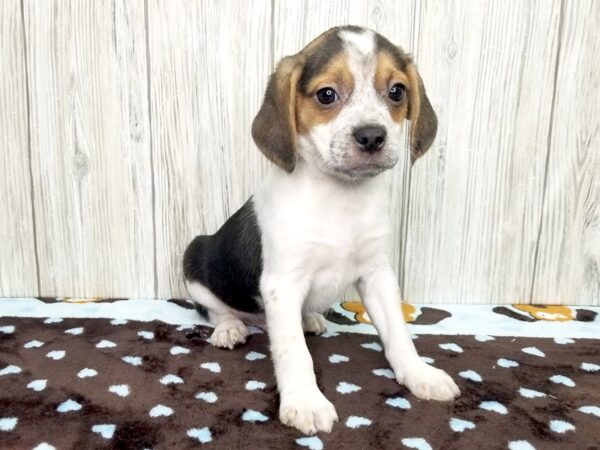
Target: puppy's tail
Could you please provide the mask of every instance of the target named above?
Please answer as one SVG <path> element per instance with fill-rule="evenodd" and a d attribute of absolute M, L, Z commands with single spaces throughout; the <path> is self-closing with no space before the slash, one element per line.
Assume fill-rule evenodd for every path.
<path fill-rule="evenodd" d="M 209 317 L 208 310 L 204 306 L 199 303 L 195 302 L 193 302 L 194 307 L 199 314 L 204 320 L 208 321 L 210 320 Z"/>

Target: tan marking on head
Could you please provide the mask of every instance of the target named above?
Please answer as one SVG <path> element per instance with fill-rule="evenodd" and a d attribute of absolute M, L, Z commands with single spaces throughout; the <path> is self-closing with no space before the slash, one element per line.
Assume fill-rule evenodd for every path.
<path fill-rule="evenodd" d="M 414 90 L 406 73 L 404 72 L 396 65 L 395 60 L 387 51 L 379 51 L 377 58 L 377 64 L 374 81 L 376 91 L 384 98 L 389 109 L 393 120 L 398 123 L 402 122 L 407 117 L 408 109 L 408 99 L 406 98 L 398 105 L 394 104 L 389 100 L 388 95 L 389 90 L 395 83 L 401 83 L 407 88 L 407 94 Z"/>
<path fill-rule="evenodd" d="M 346 58 L 344 54 L 339 54 L 332 59 L 322 71 L 314 75 L 306 84 L 306 93 L 297 91 L 296 110 L 297 129 L 299 133 L 304 133 L 316 126 L 333 120 L 339 113 L 344 104 L 352 93 L 354 86 L 354 80 L 349 68 Z M 326 87 L 331 87 L 337 92 L 339 99 L 334 106 L 328 108 L 320 105 L 315 97 L 316 91 Z"/>

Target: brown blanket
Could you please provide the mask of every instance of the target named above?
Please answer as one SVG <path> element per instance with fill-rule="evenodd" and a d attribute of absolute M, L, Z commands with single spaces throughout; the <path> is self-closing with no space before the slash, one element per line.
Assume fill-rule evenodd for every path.
<path fill-rule="evenodd" d="M 453 404 L 419 401 L 392 378 L 376 336 L 344 333 L 333 337 L 307 337 L 320 388 L 336 407 L 340 419 L 331 433 L 307 437 L 277 421 L 278 400 L 265 333 L 253 333 L 246 345 L 232 351 L 212 348 L 205 340 L 211 329 L 200 327 L 192 330 L 157 322 L 129 322 L 100 319 L 58 319 L 0 318 L 0 448 L 30 449 L 46 442 L 39 448 L 80 449 L 100 448 L 153 449 L 196 447 L 278 449 L 286 448 L 337 449 L 397 448 L 438 449 L 591 449 L 600 447 L 600 340 L 582 339 L 497 338 L 481 342 L 470 336 L 420 336 L 414 341 L 420 353 L 455 377 L 463 393 Z"/>

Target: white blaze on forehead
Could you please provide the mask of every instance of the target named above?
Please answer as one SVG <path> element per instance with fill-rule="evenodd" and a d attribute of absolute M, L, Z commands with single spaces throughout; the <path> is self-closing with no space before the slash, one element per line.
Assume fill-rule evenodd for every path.
<path fill-rule="evenodd" d="M 376 67 L 375 48 L 375 36 L 373 32 L 366 29 L 360 32 L 350 31 L 342 31 L 338 34 L 344 42 L 344 49 L 348 59 L 348 66 L 354 78 L 355 84 L 355 89 L 360 90 L 373 82 Z"/>
<path fill-rule="evenodd" d="M 364 57 L 373 55 L 375 51 L 375 44 L 374 33 L 370 30 L 365 29 L 360 32 L 345 30 L 339 32 L 338 35 L 346 44 L 346 50 Z"/>
<path fill-rule="evenodd" d="M 377 66 L 377 55 L 376 34 L 371 30 L 366 29 L 358 31 L 343 30 L 339 32 L 339 36 L 342 40 L 349 70 L 353 77 L 354 87 L 348 102 L 339 116 L 339 122 L 355 127 L 367 123 L 384 125 L 390 121 L 389 112 L 385 103 L 381 101 L 375 89 L 374 83 Z"/>
<path fill-rule="evenodd" d="M 366 29 L 358 32 L 346 30 L 339 32 L 339 36 L 344 43 L 344 49 L 346 56 L 349 69 L 354 79 L 354 88 L 351 101 L 353 105 L 360 105 L 361 110 L 362 108 L 373 109 L 374 105 L 370 104 L 376 97 L 373 84 L 376 70 L 376 45 L 374 32 Z"/>

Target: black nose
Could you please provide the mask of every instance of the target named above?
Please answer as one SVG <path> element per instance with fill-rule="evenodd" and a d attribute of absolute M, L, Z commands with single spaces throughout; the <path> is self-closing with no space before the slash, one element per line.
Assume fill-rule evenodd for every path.
<path fill-rule="evenodd" d="M 386 131 L 382 126 L 368 125 L 357 128 L 353 131 L 353 135 L 359 146 L 360 150 L 369 153 L 373 153 L 381 149 L 386 139 Z"/>

